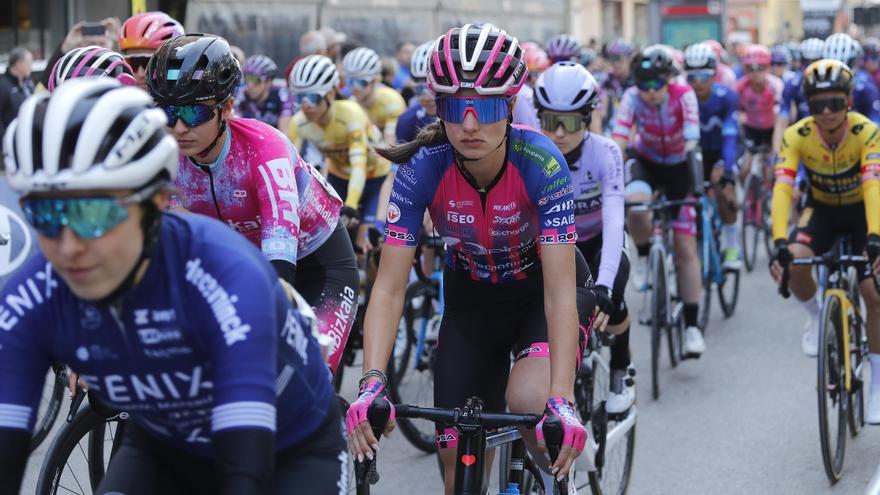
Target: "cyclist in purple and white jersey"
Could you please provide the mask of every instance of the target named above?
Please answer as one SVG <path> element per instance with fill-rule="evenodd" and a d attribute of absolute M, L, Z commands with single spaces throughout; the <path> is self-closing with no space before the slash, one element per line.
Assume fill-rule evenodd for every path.
<path fill-rule="evenodd" d="M 434 368 L 434 405 L 443 408 L 459 407 L 472 395 L 483 399 L 486 411 L 527 412 L 561 417 L 565 427 L 563 446 L 551 472 L 547 457 L 536 448 L 543 441 L 541 422 L 534 431 L 521 431 L 548 484 L 555 475 L 564 475 L 585 444 L 585 430 L 576 418 L 572 401 L 579 333 L 591 331 L 595 301 L 589 269 L 575 246 L 577 237 L 571 179 L 560 151 L 540 132 L 511 125 L 511 100 L 529 74 L 516 38 L 494 26 L 469 24 L 454 28 L 436 40 L 427 79 L 434 93 L 440 121 L 420 132 L 416 140 L 381 152 L 392 162 L 400 163 L 386 225 L 386 241 L 365 321 L 364 370 L 360 397 L 349 409 L 347 419 L 351 449 L 357 457 L 369 456 L 376 444 L 365 414 L 371 401 L 384 393 L 384 373 L 397 333 L 405 292 L 425 209 L 448 247 L 444 277 L 444 307 Z M 446 475 L 446 494 L 452 494 L 458 433 L 447 429 L 438 438 Z"/>
<path fill-rule="evenodd" d="M 246 59 L 242 72 L 245 84 L 235 96 L 235 102 L 236 114 L 240 117 L 256 119 L 280 130 L 286 133 L 293 111 L 293 100 L 285 83 L 275 84 L 274 77 L 278 67 L 273 60 L 264 55 L 252 55 Z"/>
<path fill-rule="evenodd" d="M 231 117 L 234 90 L 240 78 L 239 66 L 224 38 L 207 35 L 186 35 L 167 41 L 152 57 L 148 66 L 147 86 L 153 98 L 166 113 L 171 131 L 180 148 L 180 172 L 175 184 L 181 193 L 172 199 L 172 206 L 220 219 L 260 248 L 282 278 L 295 287 L 315 308 L 322 334 L 326 335 L 331 369 L 337 368 L 356 314 L 359 277 L 350 238 L 338 218 L 342 201 L 317 170 L 303 160 L 285 135 L 277 129 L 256 120 Z"/>
<path fill-rule="evenodd" d="M 26 221 L 36 230 L 40 252 L 25 263 L 0 292 L 0 494 L 18 494 L 49 363 L 64 362 L 87 383 L 90 394 L 112 409 L 127 412 L 130 418 L 108 468 L 95 493 L 164 494 L 302 493 L 328 495 L 345 490 L 348 461 L 339 408 L 313 330 L 309 307 L 285 288 L 264 256 L 247 241 L 217 221 L 200 215 L 163 213 L 168 201 L 167 183 L 178 173 L 177 144 L 167 132 L 165 116 L 141 89 L 124 87 L 110 77 L 67 80 L 51 94 L 34 95 L 26 101 L 5 136 L 6 178 L 19 193 Z"/>
<path fill-rule="evenodd" d="M 577 247 L 586 259 L 592 273 L 598 273 L 596 284 L 597 301 L 601 311 L 609 316 L 607 331 L 617 335 L 611 348 L 611 383 L 606 408 L 609 413 L 622 413 L 633 404 L 635 397 L 634 382 L 625 379 L 630 365 L 629 338 L 630 319 L 624 297 L 630 266 L 624 247 L 624 171 L 621 151 L 611 139 L 589 132 L 589 126 L 593 111 L 598 102 L 599 86 L 593 76 L 581 65 L 571 62 L 561 62 L 552 66 L 538 78 L 535 89 L 536 103 L 543 133 L 559 147 L 570 167 L 575 205 L 575 223 L 578 235 Z"/>
<path fill-rule="evenodd" d="M 700 136 L 699 108 L 695 94 L 689 86 L 668 83 L 674 71 L 671 53 L 665 47 L 655 45 L 644 48 L 632 61 L 632 70 L 637 85 L 626 91 L 615 114 L 612 137 L 623 151 L 632 144 L 634 161 L 629 172 L 630 176 L 626 187 L 627 201 L 637 202 L 650 200 L 656 190 L 664 190 L 668 200 L 681 200 L 692 194 L 695 188 L 693 170 Z M 684 349 L 689 355 L 700 355 L 706 348 L 698 323 L 699 303 L 702 292 L 702 279 L 696 249 L 696 208 L 687 206 L 673 209 L 672 227 L 679 292 L 684 303 L 684 315 L 686 326 Z M 627 216 L 628 228 L 638 251 L 639 261 L 635 262 L 634 279 L 643 289 L 644 285 L 652 226 L 651 212 L 630 211 Z"/>

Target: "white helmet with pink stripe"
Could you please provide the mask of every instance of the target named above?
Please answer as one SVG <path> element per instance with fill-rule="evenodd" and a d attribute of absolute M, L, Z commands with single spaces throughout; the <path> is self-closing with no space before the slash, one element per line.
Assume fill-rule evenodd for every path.
<path fill-rule="evenodd" d="M 464 89 L 473 89 L 477 94 L 485 96 L 512 96 L 517 94 L 527 77 L 528 71 L 522 50 L 517 39 L 491 24 L 467 24 L 462 27 L 453 28 L 436 40 L 431 55 L 428 74 L 428 83 L 432 91 L 438 96 L 455 94 Z"/>
<path fill-rule="evenodd" d="M 48 80 L 48 88 L 50 92 L 63 82 L 74 78 L 96 76 L 103 76 L 117 79 L 125 85 L 136 85 L 136 81 L 131 68 L 125 61 L 121 54 L 98 46 L 88 46 L 71 50 L 58 60 L 53 67 Z"/>

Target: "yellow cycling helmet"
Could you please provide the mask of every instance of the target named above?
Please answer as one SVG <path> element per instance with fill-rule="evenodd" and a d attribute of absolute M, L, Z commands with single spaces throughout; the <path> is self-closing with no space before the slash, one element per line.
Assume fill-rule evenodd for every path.
<path fill-rule="evenodd" d="M 803 94 L 808 99 L 812 96 L 824 92 L 839 91 L 851 96 L 854 86 L 854 76 L 852 70 L 844 63 L 840 61 L 832 59 L 822 59 L 812 63 L 805 69 L 802 84 Z"/>

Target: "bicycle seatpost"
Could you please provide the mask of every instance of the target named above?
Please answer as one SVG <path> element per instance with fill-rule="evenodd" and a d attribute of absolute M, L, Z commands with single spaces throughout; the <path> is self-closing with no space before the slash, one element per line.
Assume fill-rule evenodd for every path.
<path fill-rule="evenodd" d="M 542 427 L 545 443 L 551 460 L 551 464 L 555 463 L 560 452 L 564 436 L 563 428 L 561 419 L 556 416 L 551 416 L 544 420 Z M 568 493 L 568 479 L 567 476 L 561 481 L 556 482 L 560 493 L 564 494 Z M 552 493 L 552 487 L 545 487 L 545 492 Z"/>

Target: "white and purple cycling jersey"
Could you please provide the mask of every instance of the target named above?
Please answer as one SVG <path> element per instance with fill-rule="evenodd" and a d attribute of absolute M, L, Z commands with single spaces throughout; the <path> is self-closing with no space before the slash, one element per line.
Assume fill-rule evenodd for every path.
<path fill-rule="evenodd" d="M 631 145 L 640 156 L 657 164 L 672 165 L 683 163 L 686 159 L 685 142 L 700 139 L 699 105 L 691 86 L 672 83 L 668 85 L 668 95 L 661 105 L 655 106 L 643 100 L 637 87 L 632 87 L 626 90 L 615 113 L 612 128 L 612 137 L 629 140 L 633 129 L 638 128 Z"/>
<path fill-rule="evenodd" d="M 603 136 L 587 132 L 582 147 L 582 153 L 577 162 L 570 165 L 575 203 L 575 221 L 579 243 L 602 235 L 602 255 L 596 284 L 612 288 L 619 267 L 624 241 L 624 174 L 622 154 L 618 146 L 610 139 Z"/>

